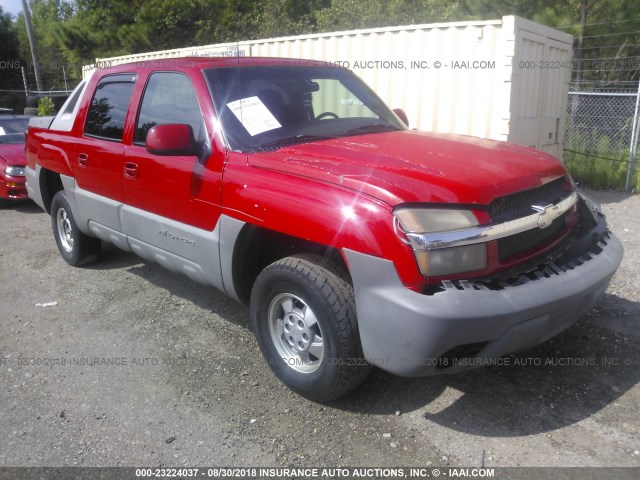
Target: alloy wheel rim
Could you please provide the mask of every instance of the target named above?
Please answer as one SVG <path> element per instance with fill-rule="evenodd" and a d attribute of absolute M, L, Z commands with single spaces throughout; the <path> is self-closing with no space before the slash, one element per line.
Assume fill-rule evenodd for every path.
<path fill-rule="evenodd" d="M 312 309 L 298 296 L 288 293 L 283 293 L 276 296 L 270 303 L 268 311 L 268 320 L 270 337 L 279 355 L 288 366 L 298 372 L 307 374 L 315 372 L 320 366 L 324 357 L 325 346 L 321 329 L 316 316 Z"/>
<path fill-rule="evenodd" d="M 74 242 L 72 234 L 72 229 L 70 219 L 65 209 L 63 208 L 59 208 L 56 215 L 56 221 L 58 234 L 61 244 L 63 248 L 66 252 L 71 253 L 73 249 Z"/>

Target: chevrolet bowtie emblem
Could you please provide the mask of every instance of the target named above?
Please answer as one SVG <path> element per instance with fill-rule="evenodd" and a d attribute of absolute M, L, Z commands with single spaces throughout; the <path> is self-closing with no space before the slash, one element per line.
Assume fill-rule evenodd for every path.
<path fill-rule="evenodd" d="M 553 221 L 557 218 L 558 214 L 558 205 L 551 205 L 543 206 L 532 205 L 531 208 L 535 211 L 539 213 L 537 222 L 540 229 L 544 229 L 551 225 Z"/>

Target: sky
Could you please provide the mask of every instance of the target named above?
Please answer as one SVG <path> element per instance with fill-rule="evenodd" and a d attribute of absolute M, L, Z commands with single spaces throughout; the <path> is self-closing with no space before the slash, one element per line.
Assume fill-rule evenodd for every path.
<path fill-rule="evenodd" d="M 21 0 L 0 0 L 0 5 L 2 6 L 3 12 L 7 12 L 11 13 L 14 17 L 18 15 L 18 13 L 22 12 L 22 4 Z"/>

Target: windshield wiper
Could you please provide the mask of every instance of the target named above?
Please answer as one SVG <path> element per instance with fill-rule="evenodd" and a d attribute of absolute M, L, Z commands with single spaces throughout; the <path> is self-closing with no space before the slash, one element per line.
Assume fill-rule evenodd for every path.
<path fill-rule="evenodd" d="M 373 133 L 385 131 L 398 131 L 403 129 L 394 125 L 384 123 L 386 124 L 372 124 L 354 128 L 350 129 L 345 132 L 345 135 L 350 135 L 364 133 Z"/>
<path fill-rule="evenodd" d="M 255 147 L 256 150 L 270 150 L 275 149 L 278 147 L 321 140 L 335 139 L 336 138 L 332 136 L 314 135 L 298 135 L 296 136 L 288 137 L 280 139 L 260 145 Z"/>

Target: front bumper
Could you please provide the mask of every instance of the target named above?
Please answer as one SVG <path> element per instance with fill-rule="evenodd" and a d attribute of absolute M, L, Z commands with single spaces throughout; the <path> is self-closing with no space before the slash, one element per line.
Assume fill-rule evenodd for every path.
<path fill-rule="evenodd" d="M 28 198 L 25 182 L 25 177 L 21 176 L 17 177 L 13 176 L 9 176 L 2 174 L 0 177 L 0 198 L 15 200 L 20 200 Z"/>
<path fill-rule="evenodd" d="M 623 256 L 623 247 L 617 238 L 610 233 L 605 233 L 589 252 L 584 252 L 562 266 L 551 263 L 537 273 L 525 277 L 515 285 L 506 283 L 490 288 L 476 286 L 470 282 L 457 282 L 432 295 L 421 294 L 407 289 L 401 282 L 391 261 L 348 250 L 344 251 L 354 284 L 359 328 L 364 355 L 369 362 L 397 375 L 416 376 L 456 372 L 480 366 L 488 359 L 496 358 L 532 347 L 549 339 L 567 328 L 588 312 L 605 291 Z"/>

